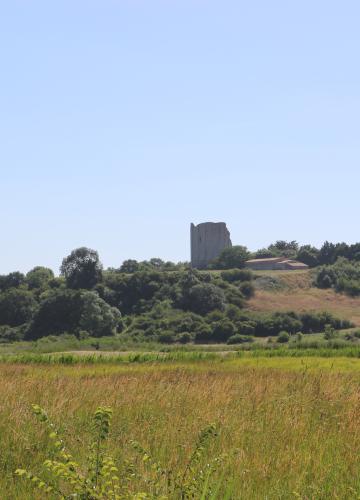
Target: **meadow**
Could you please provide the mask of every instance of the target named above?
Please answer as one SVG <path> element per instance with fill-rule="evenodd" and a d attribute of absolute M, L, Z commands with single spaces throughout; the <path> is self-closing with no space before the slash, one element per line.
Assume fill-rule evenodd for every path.
<path fill-rule="evenodd" d="M 253 311 L 260 312 L 287 311 L 294 311 L 300 313 L 306 311 L 327 311 L 339 317 L 347 318 L 357 326 L 360 326 L 360 297 L 351 297 L 347 295 L 336 293 L 334 289 L 321 289 L 313 286 L 313 272 L 311 271 L 295 271 L 291 272 L 283 271 L 258 271 L 254 273 L 256 277 L 260 279 L 255 295 L 249 301 L 248 308 Z"/>
<path fill-rule="evenodd" d="M 109 449 L 120 468 L 133 464 L 133 474 L 129 484 L 130 492 L 146 491 L 153 498 L 178 498 L 169 489 L 165 475 L 155 488 L 153 480 L 154 470 L 131 448 L 131 439 L 139 442 L 157 462 L 173 473 L 184 470 L 191 454 L 199 432 L 210 424 L 214 423 L 217 433 L 205 451 L 204 468 L 216 457 L 220 459 L 211 478 L 213 498 L 260 499 L 300 499 L 358 498 L 360 494 L 359 454 L 360 450 L 360 360 L 356 357 L 323 357 L 287 356 L 282 357 L 249 353 L 222 355 L 212 353 L 166 353 L 162 361 L 153 355 L 126 359 L 121 364 L 118 359 L 84 358 L 69 355 L 72 362 L 50 362 L 49 354 L 36 362 L 16 357 L 0 364 L 1 385 L 0 390 L 0 490 L 2 499 L 42 499 L 27 481 L 14 476 L 15 469 L 22 467 L 40 474 L 43 462 L 52 453 L 47 433 L 32 415 L 30 405 L 36 403 L 43 407 L 56 424 L 75 458 L 84 464 L 88 451 L 90 422 L 93 411 L 100 405 L 112 406 L 113 418 Z"/>

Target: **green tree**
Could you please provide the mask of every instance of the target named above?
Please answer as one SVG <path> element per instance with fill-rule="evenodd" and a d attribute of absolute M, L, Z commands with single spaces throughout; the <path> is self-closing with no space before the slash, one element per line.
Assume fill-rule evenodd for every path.
<path fill-rule="evenodd" d="M 305 245 L 307 246 L 302 246 L 299 250 L 296 258 L 301 262 L 308 265 L 310 267 L 315 267 L 320 264 L 319 263 L 319 250 L 314 247 L 310 245 Z"/>
<path fill-rule="evenodd" d="M 37 304 L 32 293 L 26 290 L 12 288 L 0 294 L 0 324 L 12 326 L 17 326 L 26 323 L 31 319 Z"/>
<path fill-rule="evenodd" d="M 289 242 L 283 240 L 279 240 L 269 246 L 268 250 L 274 254 L 274 256 L 282 256 L 288 258 L 295 258 L 299 248 L 298 242 L 294 240 Z"/>
<path fill-rule="evenodd" d="M 0 278 L 0 290 L 7 290 L 11 288 L 16 288 L 20 286 L 25 282 L 25 275 L 17 271 L 15 272 L 10 273 L 7 275 L 1 275 Z"/>
<path fill-rule="evenodd" d="M 61 275 L 65 277 L 68 287 L 75 289 L 91 289 L 102 280 L 102 273 L 103 267 L 99 259 L 98 251 L 93 250 L 85 247 L 81 247 L 72 251 L 70 255 L 63 260 L 60 270 Z"/>
<path fill-rule="evenodd" d="M 242 268 L 245 266 L 245 262 L 249 259 L 250 255 L 248 250 L 245 246 L 232 246 L 234 247 L 224 249 L 219 256 L 213 263 L 212 267 L 220 269 L 227 269 Z"/>
<path fill-rule="evenodd" d="M 120 272 L 130 274 L 139 271 L 140 267 L 139 263 L 136 260 L 132 259 L 128 259 L 123 262 L 120 268 Z"/>
<path fill-rule="evenodd" d="M 337 258 L 337 254 L 336 245 L 327 241 L 326 241 L 320 249 L 318 258 L 321 265 L 331 264 L 335 263 L 335 262 Z"/>
<path fill-rule="evenodd" d="M 213 332 L 212 339 L 216 342 L 225 342 L 231 337 L 234 335 L 236 330 L 234 324 L 227 318 L 223 320 L 213 324 Z"/>
<path fill-rule="evenodd" d="M 214 310 L 219 310 L 221 311 L 225 309 L 225 296 L 223 291 L 218 287 L 212 284 L 208 283 L 201 283 L 192 287 L 189 292 L 189 309 L 196 313 L 204 315 Z"/>
<path fill-rule="evenodd" d="M 65 333 L 75 333 L 79 325 L 82 312 L 82 296 L 80 291 L 70 290 L 55 290 L 49 294 L 43 299 L 30 324 L 25 336 L 26 340 L 32 340 L 51 335 L 59 335 Z"/>
<path fill-rule="evenodd" d="M 105 301 L 100 298 L 96 292 L 83 292 L 82 297 L 83 303 L 82 308 L 82 312 L 79 323 L 81 330 L 85 330 L 92 336 L 97 337 L 114 335 L 121 322 L 121 313 L 117 308 L 109 306 Z"/>
<path fill-rule="evenodd" d="M 37 266 L 27 273 L 25 282 L 26 281 L 30 289 L 34 289 L 43 288 L 54 278 L 54 272 L 50 269 L 45 267 Z"/>

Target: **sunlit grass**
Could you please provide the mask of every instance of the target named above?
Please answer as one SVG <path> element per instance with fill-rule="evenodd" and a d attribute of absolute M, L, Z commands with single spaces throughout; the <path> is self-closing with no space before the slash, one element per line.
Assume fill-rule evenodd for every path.
<path fill-rule="evenodd" d="M 340 358 L 233 357 L 228 359 L 137 363 L 105 363 L 65 365 L 0 364 L 0 409 L 0 483 L 1 499 L 38 499 L 29 486 L 14 478 L 13 472 L 19 466 L 38 471 L 49 450 L 47 438 L 41 427 L 35 424 L 30 411 L 30 403 L 37 403 L 46 408 L 64 434 L 70 448 L 77 451 L 77 458 L 82 463 L 87 451 L 87 429 L 91 413 L 100 405 L 112 406 L 114 413 L 110 452 L 120 462 L 130 457 L 129 440 L 135 439 L 151 450 L 155 457 L 170 467 L 182 467 L 200 428 L 213 421 L 220 427 L 220 433 L 213 445 L 213 455 L 227 453 L 228 457 L 219 474 L 224 473 L 234 492 L 233 498 L 255 499 L 302 498 L 357 498 L 360 493 L 359 455 L 360 449 L 360 360 L 356 358 Z M 145 484 L 146 474 L 139 481 L 139 487 Z"/>

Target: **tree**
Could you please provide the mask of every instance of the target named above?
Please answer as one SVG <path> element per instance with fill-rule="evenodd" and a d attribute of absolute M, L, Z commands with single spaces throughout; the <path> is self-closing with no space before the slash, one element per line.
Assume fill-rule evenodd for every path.
<path fill-rule="evenodd" d="M 32 340 L 51 335 L 59 335 L 65 333 L 75 333 L 79 325 L 80 319 L 82 312 L 82 297 L 80 291 L 70 290 L 56 290 L 45 297 L 41 303 L 32 320 L 25 336 L 25 340 Z"/>
<path fill-rule="evenodd" d="M 106 335 L 113 335 L 121 322 L 121 315 L 119 310 L 110 306 L 98 296 L 96 292 L 83 291 L 77 290 L 56 290 L 47 295 L 41 303 L 31 322 L 26 334 L 26 340 L 32 340 L 51 335 L 60 335 L 65 333 L 78 334 L 81 330 L 85 330 L 91 335 L 95 337 L 100 337 Z"/>
<path fill-rule="evenodd" d="M 25 275 L 17 271 L 9 274 L 0 276 L 0 290 L 7 290 L 11 288 L 16 288 L 23 284 L 25 280 Z"/>
<path fill-rule="evenodd" d="M 326 241 L 321 248 L 319 252 L 319 264 L 323 265 L 335 263 L 337 256 L 336 246 L 332 243 Z"/>
<path fill-rule="evenodd" d="M 94 250 L 84 247 L 82 247 L 72 251 L 70 255 L 63 260 L 60 270 L 61 275 L 65 277 L 68 287 L 75 289 L 91 289 L 102 280 L 102 273 L 103 267 L 99 259 L 98 253 Z"/>
<path fill-rule="evenodd" d="M 164 267 L 165 263 L 162 259 L 158 258 L 151 258 L 149 262 L 150 267 L 158 270 L 162 270 Z"/>
<path fill-rule="evenodd" d="M 235 334 L 235 327 L 233 323 L 228 319 L 227 318 L 223 320 L 215 323 L 214 322 L 213 329 L 213 333 L 212 337 L 215 342 L 225 342 L 231 337 Z"/>
<path fill-rule="evenodd" d="M 0 295 L 0 325 L 18 326 L 27 322 L 30 320 L 37 305 L 32 293 L 26 290 L 11 288 Z"/>
<path fill-rule="evenodd" d="M 43 288 L 54 278 L 54 272 L 50 269 L 45 267 L 37 266 L 27 273 L 26 278 L 26 282 L 30 289 L 34 289 Z"/>
<path fill-rule="evenodd" d="M 96 292 L 83 292 L 82 295 L 83 304 L 82 308 L 82 312 L 79 323 L 80 328 L 88 332 L 92 337 L 110 336 L 115 334 L 121 321 L 121 313 L 117 308 L 112 307 L 99 297 Z"/>
<path fill-rule="evenodd" d="M 124 261 L 120 268 L 120 272 L 130 274 L 139 271 L 140 267 L 139 263 L 135 260 L 133 259 L 129 259 Z"/>
<path fill-rule="evenodd" d="M 202 283 L 192 287 L 189 291 L 189 301 L 188 303 L 189 309 L 196 313 L 201 314 L 206 314 L 214 310 L 219 310 L 221 311 L 225 309 L 225 297 L 224 293 L 221 289 L 214 285 L 209 283 Z"/>
<path fill-rule="evenodd" d="M 278 255 L 278 254 L 275 250 L 271 250 L 268 248 L 264 248 L 257 250 L 254 256 L 254 258 L 258 259 L 269 258 L 277 257 Z"/>
<path fill-rule="evenodd" d="M 310 245 L 305 245 L 307 246 L 302 246 L 299 250 L 297 254 L 297 260 L 306 264 L 310 267 L 316 267 L 319 263 L 319 251 L 317 248 L 313 247 Z"/>
<path fill-rule="evenodd" d="M 224 269 L 242 268 L 245 266 L 245 262 L 249 259 L 250 255 L 248 249 L 244 246 L 235 246 L 228 248 L 224 249 L 219 256 L 214 262 L 212 266 L 213 268 Z"/>
<path fill-rule="evenodd" d="M 269 246 L 268 249 L 272 252 L 274 256 L 280 256 L 288 258 L 295 258 L 299 248 L 298 242 L 294 240 L 289 242 L 288 242 L 284 240 L 279 240 Z"/>

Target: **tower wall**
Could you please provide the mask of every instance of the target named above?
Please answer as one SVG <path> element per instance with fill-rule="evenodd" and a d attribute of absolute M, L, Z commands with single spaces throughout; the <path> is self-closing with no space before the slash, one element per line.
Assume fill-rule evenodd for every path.
<path fill-rule="evenodd" d="M 219 223 L 207 222 L 195 226 L 192 222 L 191 227 L 191 261 L 192 267 L 201 269 L 206 267 L 212 261 L 217 258 L 224 249 L 232 246 L 230 235 L 225 223 L 221 222 Z"/>

